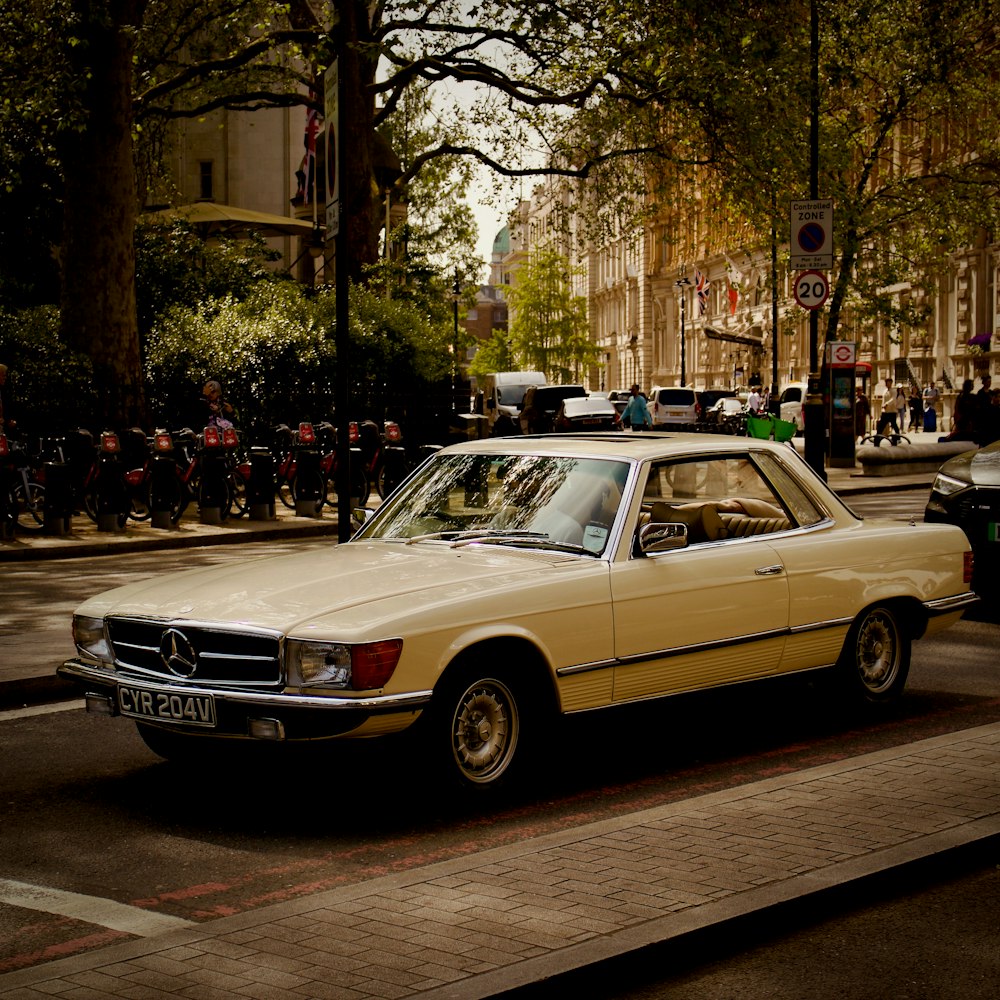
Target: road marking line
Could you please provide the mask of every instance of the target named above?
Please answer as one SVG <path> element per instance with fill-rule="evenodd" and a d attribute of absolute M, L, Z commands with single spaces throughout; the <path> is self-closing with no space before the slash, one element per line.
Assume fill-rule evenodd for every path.
<path fill-rule="evenodd" d="M 85 701 L 81 699 L 35 706 L 28 706 L 17 709 L 0 711 L 0 721 L 80 709 L 85 708 Z"/>
<path fill-rule="evenodd" d="M 150 911 L 106 899 L 4 879 L 0 879 L 0 902 L 35 910 L 64 916 L 142 937 L 151 937 L 168 931 L 196 926 L 195 922 L 174 916 Z"/>

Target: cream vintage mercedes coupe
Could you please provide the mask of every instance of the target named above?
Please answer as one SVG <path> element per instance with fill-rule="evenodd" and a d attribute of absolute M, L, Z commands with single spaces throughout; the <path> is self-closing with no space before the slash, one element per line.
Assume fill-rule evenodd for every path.
<path fill-rule="evenodd" d="M 468 787 L 489 787 L 531 758 L 532 740 L 546 732 L 545 713 L 575 713 L 826 667 L 838 672 L 844 691 L 874 703 L 898 699 L 906 681 L 912 640 L 955 623 L 972 602 L 970 545 L 957 526 L 862 520 L 853 514 L 787 444 L 720 436 L 611 433 L 488 440 L 445 448 L 425 462 L 346 543 L 228 566 L 152 578 L 91 598 L 73 616 L 77 655 L 58 670 L 83 688 L 89 710 L 133 719 L 147 745 L 161 756 L 199 758 L 223 741 L 295 741 L 382 736 L 418 724 L 422 748 Z"/>

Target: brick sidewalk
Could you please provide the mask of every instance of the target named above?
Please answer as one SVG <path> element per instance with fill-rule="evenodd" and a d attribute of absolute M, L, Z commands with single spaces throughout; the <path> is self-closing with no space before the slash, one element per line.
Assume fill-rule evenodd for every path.
<path fill-rule="evenodd" d="M 65 997 L 316 998 L 397 998 L 419 996 L 428 1000 L 474 1000 L 574 970 L 797 899 L 1000 834 L 1000 724 L 992 724 L 830 764 L 331 891 L 0 976 L 0 997 L 18 1000 Z"/>

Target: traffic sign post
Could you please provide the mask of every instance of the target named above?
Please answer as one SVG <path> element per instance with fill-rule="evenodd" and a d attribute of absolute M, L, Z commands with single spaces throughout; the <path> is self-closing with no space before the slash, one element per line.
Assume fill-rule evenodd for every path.
<path fill-rule="evenodd" d="M 833 265 L 833 203 L 831 199 L 819 200 L 792 200 L 790 207 L 790 261 L 792 269 L 830 269 Z"/>
<path fill-rule="evenodd" d="M 825 303 L 829 295 L 829 283 L 825 274 L 816 270 L 807 270 L 796 275 L 794 286 L 794 293 L 795 301 L 802 307 L 809 310 L 815 310 L 821 308 Z"/>

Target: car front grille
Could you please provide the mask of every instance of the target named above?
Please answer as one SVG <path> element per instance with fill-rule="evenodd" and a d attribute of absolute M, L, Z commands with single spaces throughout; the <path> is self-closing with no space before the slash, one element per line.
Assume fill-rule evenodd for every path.
<path fill-rule="evenodd" d="M 107 622 L 109 639 L 116 664 L 120 669 L 145 675 L 201 685 L 221 685 L 252 688 L 268 688 L 282 684 L 280 657 L 280 635 L 261 630 L 235 631 L 212 625 L 130 618 L 110 617 Z"/>

